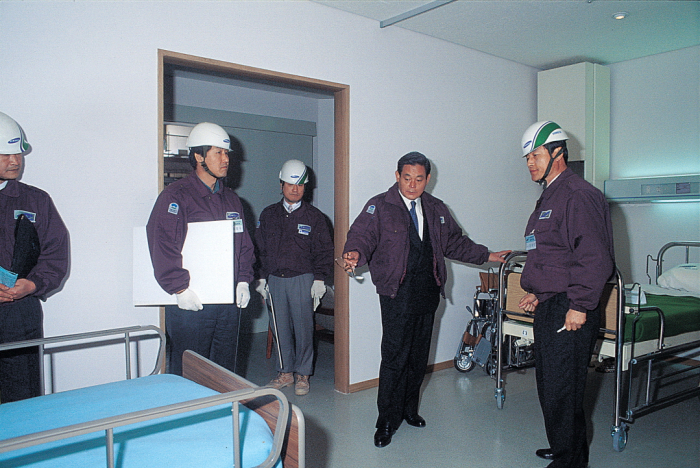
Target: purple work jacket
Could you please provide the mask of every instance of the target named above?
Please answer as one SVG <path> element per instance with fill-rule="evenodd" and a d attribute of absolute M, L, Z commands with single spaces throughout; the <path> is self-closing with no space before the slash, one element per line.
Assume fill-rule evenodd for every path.
<path fill-rule="evenodd" d="M 570 308 L 584 313 L 597 307 L 605 284 L 614 272 L 614 256 L 612 228 L 608 204 L 603 194 L 597 189 L 567 168 L 544 190 L 529 219 L 525 233 L 528 251 L 527 260 L 521 276 L 521 285 L 525 291 L 535 294 L 540 302 L 562 292 L 567 294 Z M 532 237 L 528 243 L 528 236 L 534 236 L 534 245 Z"/>
<path fill-rule="evenodd" d="M 333 270 L 333 242 L 329 223 L 321 211 L 308 203 L 302 202 L 301 206 L 289 214 L 281 201 L 265 208 L 261 213 L 255 235 L 258 256 L 261 264 L 260 277 L 266 280 L 270 274 L 281 277 L 292 277 L 309 273 L 314 274 L 314 280 L 324 281 L 330 278 Z"/>
<path fill-rule="evenodd" d="M 369 200 L 350 228 L 343 252 L 357 251 L 360 255 L 358 266 L 369 263 L 369 269 L 378 294 L 394 298 L 406 274 L 410 242 L 409 237 L 410 215 L 400 195 L 397 182 L 386 192 L 378 195 Z M 421 197 L 422 207 L 429 231 L 433 252 L 433 273 L 444 298 L 444 287 L 447 276 L 445 258 L 473 264 L 482 264 L 488 261 L 489 253 L 487 247 L 473 242 L 469 237 L 463 234 L 461 229 L 451 215 L 446 205 L 436 197 L 424 192 Z"/>
<path fill-rule="evenodd" d="M 245 225 L 242 203 L 234 191 L 220 183 L 220 189 L 214 194 L 193 171 L 189 176 L 172 183 L 161 192 L 154 206 L 147 224 L 147 234 L 150 253 L 156 279 L 160 286 L 169 294 L 177 293 L 189 287 L 190 277 L 188 270 L 182 267 L 182 249 L 186 236 L 188 223 L 231 219 L 244 221 L 239 232 L 234 232 L 234 242 L 235 282 L 249 282 L 253 280 L 253 266 L 255 259 L 252 241 Z"/>
<path fill-rule="evenodd" d="M 0 190 L 0 215 L 3 219 L 0 223 L 0 265 L 4 268 L 9 270 L 12 264 L 14 245 L 14 232 L 16 215 L 23 212 L 33 222 L 38 234 L 40 245 L 40 254 L 37 264 L 26 277 L 36 285 L 36 291 L 31 295 L 41 297 L 59 287 L 67 273 L 69 260 L 69 241 L 68 232 L 50 196 L 42 190 L 15 180 L 8 180 L 7 184 L 4 189 Z"/>

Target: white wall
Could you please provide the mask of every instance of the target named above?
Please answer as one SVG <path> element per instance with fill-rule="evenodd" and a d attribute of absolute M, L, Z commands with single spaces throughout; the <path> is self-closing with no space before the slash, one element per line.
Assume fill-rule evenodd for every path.
<path fill-rule="evenodd" d="M 522 228 L 538 194 L 519 157 L 517 146 L 522 132 L 535 118 L 536 70 L 397 28 L 380 29 L 374 21 L 308 2 L 35 2 L 1 1 L 0 10 L 1 109 L 21 122 L 35 150 L 27 158 L 23 180 L 51 193 L 69 229 L 72 247 L 72 270 L 64 288 L 45 303 L 45 332 L 47 336 L 143 323 L 158 323 L 157 309 L 131 306 L 131 228 L 145 224 L 157 194 L 157 48 L 350 85 L 351 218 L 355 217 L 368 198 L 393 184 L 396 159 L 410 150 L 423 151 L 435 164 L 432 193 L 446 201 L 470 237 L 495 249 L 522 248 Z M 351 286 L 350 383 L 377 377 L 380 329 L 378 298 L 368 281 Z M 478 283 L 476 267 L 451 264 L 447 300 L 439 313 L 434 361 L 450 360 L 467 321 L 464 312 Z M 98 371 L 82 376 L 73 362 L 57 375 L 58 389 L 120 377 L 120 369 L 109 370 L 111 361 L 107 358 Z"/>
<path fill-rule="evenodd" d="M 700 46 L 611 65 L 611 162 L 610 175 L 611 179 L 700 173 Z M 617 263 L 626 282 L 647 283 L 646 268 L 646 257 L 649 253 L 655 257 L 661 247 L 671 241 L 700 240 L 700 202 L 689 203 L 612 205 L 612 211 Z"/>

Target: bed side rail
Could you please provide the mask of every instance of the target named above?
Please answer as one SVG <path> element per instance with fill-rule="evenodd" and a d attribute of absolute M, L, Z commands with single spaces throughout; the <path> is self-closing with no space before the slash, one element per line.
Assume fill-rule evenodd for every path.
<path fill-rule="evenodd" d="M 40 355 L 41 377 L 42 394 L 44 390 L 44 357 L 46 345 L 71 342 L 78 343 L 77 347 L 92 345 L 96 343 L 102 343 L 106 340 L 97 340 L 101 338 L 114 337 L 121 335 L 124 344 L 126 371 L 126 379 L 132 379 L 131 362 L 131 343 L 146 338 L 157 336 L 159 343 L 157 357 L 154 368 L 148 375 L 153 375 L 159 372 L 163 365 L 165 357 L 165 333 L 159 328 L 152 325 L 144 325 L 89 332 L 36 339 L 0 344 L 0 351 L 32 347 L 38 346 Z"/>
<path fill-rule="evenodd" d="M 273 435 L 273 448 L 265 461 L 259 467 L 273 467 L 281 454 L 284 437 L 284 426 L 289 414 L 289 404 L 285 396 L 278 390 L 267 388 L 249 388 L 184 402 L 97 420 L 36 433 L 0 441 L 0 453 L 2 453 L 51 442 L 100 431 L 105 431 L 107 448 L 106 464 L 107 468 L 114 468 L 114 449 L 113 432 L 115 428 L 203 409 L 227 403 L 232 404 L 234 466 L 241 466 L 241 455 L 239 415 L 239 402 L 269 395 L 274 396 L 280 404 L 279 416 L 281 429 Z"/>

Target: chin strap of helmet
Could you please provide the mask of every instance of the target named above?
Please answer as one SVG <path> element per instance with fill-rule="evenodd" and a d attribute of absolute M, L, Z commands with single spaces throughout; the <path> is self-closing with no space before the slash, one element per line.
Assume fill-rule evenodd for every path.
<path fill-rule="evenodd" d="M 537 183 L 541 185 L 543 189 L 547 189 L 547 184 L 546 177 L 549 175 L 554 161 L 557 157 L 561 151 L 561 148 L 556 148 L 560 151 L 557 151 L 554 155 L 548 150 L 549 156 L 550 154 L 550 159 L 546 170 L 542 178 L 537 181 Z"/>
<path fill-rule="evenodd" d="M 206 163 L 206 153 L 202 154 L 203 159 L 200 164 L 202 168 L 205 172 L 213 177 L 218 180 L 219 179 L 221 179 L 213 173 L 208 167 Z"/>
<path fill-rule="evenodd" d="M 200 163 L 202 167 L 205 171 L 207 173 L 216 179 L 219 179 L 208 167 L 205 160 L 206 156 L 202 157 L 204 158 L 202 162 Z"/>

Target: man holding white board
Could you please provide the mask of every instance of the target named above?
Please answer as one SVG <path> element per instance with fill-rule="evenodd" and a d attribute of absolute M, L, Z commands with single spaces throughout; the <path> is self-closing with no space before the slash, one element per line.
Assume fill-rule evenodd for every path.
<path fill-rule="evenodd" d="M 190 162 L 194 170 L 189 176 L 173 183 L 161 192 L 153 209 L 147 225 L 148 244 L 157 282 L 167 293 L 176 295 L 178 306 L 165 306 L 166 331 L 169 347 L 169 373 L 182 375 L 182 355 L 185 350 L 190 349 L 228 369 L 234 370 L 235 365 L 240 309 L 247 307 L 250 298 L 249 282 L 253 280 L 254 251 L 252 242 L 244 223 L 243 206 L 238 196 L 220 180 L 226 176 L 229 163 L 230 138 L 223 128 L 213 123 L 203 122 L 193 128 L 187 140 Z M 182 267 L 182 249 L 187 233 L 188 223 L 212 221 L 233 219 L 234 229 L 234 281 L 236 285 L 235 304 L 203 304 L 196 292 L 190 288 L 190 272 Z"/>

